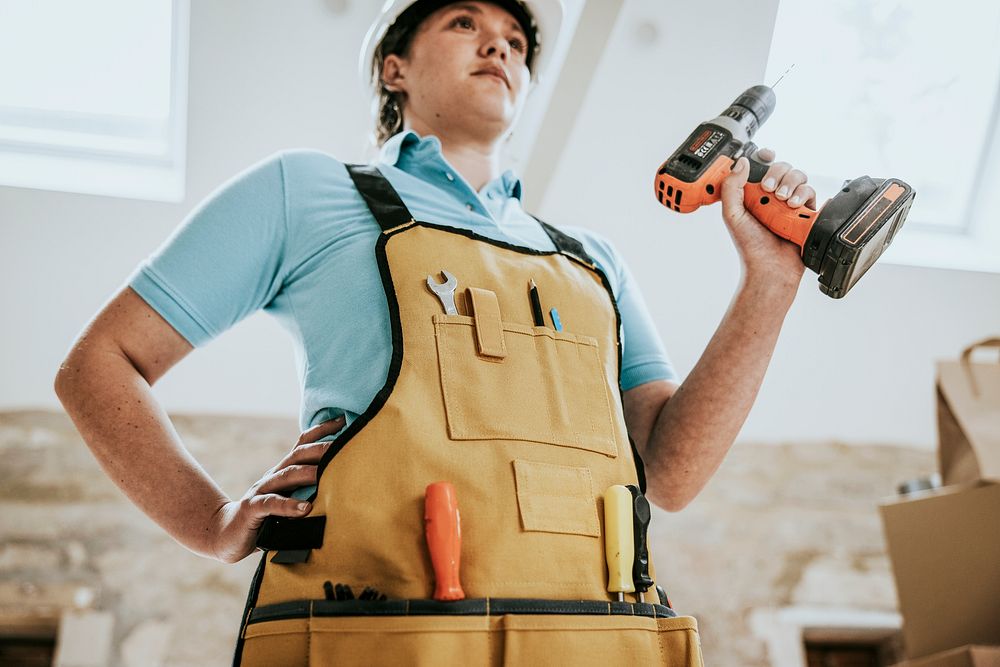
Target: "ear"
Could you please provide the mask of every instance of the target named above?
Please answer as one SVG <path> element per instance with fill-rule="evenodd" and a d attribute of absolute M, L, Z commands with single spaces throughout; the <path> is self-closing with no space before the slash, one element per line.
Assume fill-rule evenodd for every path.
<path fill-rule="evenodd" d="M 391 54 L 386 56 L 383 62 L 382 73 L 382 81 L 386 89 L 392 92 L 405 92 L 405 77 L 406 61 L 397 54 Z"/>

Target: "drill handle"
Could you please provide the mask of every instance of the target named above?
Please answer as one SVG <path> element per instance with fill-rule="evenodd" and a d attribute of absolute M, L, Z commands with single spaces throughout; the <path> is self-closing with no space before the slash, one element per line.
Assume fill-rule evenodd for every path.
<path fill-rule="evenodd" d="M 772 192 L 766 192 L 760 184 L 772 162 L 761 159 L 759 154 L 760 150 L 753 142 L 748 142 L 744 148 L 743 154 L 749 159 L 749 172 L 747 182 L 744 188 L 744 204 L 747 210 L 765 226 L 778 236 L 799 245 L 801 255 L 804 250 L 805 243 L 818 213 L 801 205 L 795 208 L 790 207 L 787 202 L 777 199 Z"/>

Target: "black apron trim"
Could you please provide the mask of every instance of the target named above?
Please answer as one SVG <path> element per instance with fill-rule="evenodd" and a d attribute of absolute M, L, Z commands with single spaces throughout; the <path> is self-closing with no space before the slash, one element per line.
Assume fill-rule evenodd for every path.
<path fill-rule="evenodd" d="M 582 243 L 553 226 L 532 215 L 533 218 L 539 223 L 550 238 L 557 249 L 563 254 L 571 255 L 592 267 L 597 267 L 596 263 L 589 255 L 583 247 Z"/>
<path fill-rule="evenodd" d="M 388 180 L 384 177 L 375 165 L 357 165 L 347 164 L 346 167 L 358 191 L 364 199 L 368 207 L 384 232 L 413 220 L 413 216 Z"/>
<path fill-rule="evenodd" d="M 294 550 L 282 549 L 274 552 L 274 556 L 270 560 L 270 562 L 280 564 L 294 564 L 307 562 L 310 554 L 312 550 L 307 549 L 301 550 Z"/>
<path fill-rule="evenodd" d="M 256 546 L 266 551 L 275 550 L 284 550 L 295 551 L 315 549 L 322 547 L 326 520 L 326 516 L 313 516 L 296 519 L 287 517 L 269 516 L 262 526 L 257 537 Z"/>
<path fill-rule="evenodd" d="M 244 638 L 246 627 L 250 621 L 257 599 L 264 572 L 266 557 L 263 553 L 254 575 L 248 594 L 235 649 L 233 663 L 233 667 L 239 667 L 242 661 L 242 652 L 244 644 Z"/>
<path fill-rule="evenodd" d="M 296 618 L 343 616 L 419 616 L 434 615 L 497 616 L 509 614 L 568 615 L 621 615 L 660 618 L 676 617 L 676 612 L 663 604 L 591 600 L 562 600 L 507 598 L 483 598 L 454 601 L 438 601 L 430 599 L 395 600 L 376 601 L 372 600 L 300 600 L 258 607 L 251 613 L 248 624 Z"/>
<path fill-rule="evenodd" d="M 644 463 L 637 449 L 636 443 L 630 434 L 628 434 L 629 441 L 635 462 L 638 484 L 639 489 L 643 495 L 645 495 L 646 487 L 646 479 L 644 467 Z"/>

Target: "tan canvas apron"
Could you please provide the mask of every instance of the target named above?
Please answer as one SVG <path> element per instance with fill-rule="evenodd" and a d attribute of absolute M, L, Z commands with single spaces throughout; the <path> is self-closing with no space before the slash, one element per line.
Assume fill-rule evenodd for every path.
<path fill-rule="evenodd" d="M 625 427 L 620 389 L 620 319 L 608 280 L 576 240 L 541 222 L 558 251 L 543 252 L 490 239 L 462 229 L 415 221 L 397 194 L 375 167 L 348 167 L 382 231 L 375 250 L 390 313 L 393 355 L 386 383 L 366 411 L 339 435 L 323 459 L 311 516 L 300 520 L 269 519 L 257 544 L 266 550 L 249 595 L 236 655 L 239 665 L 482 665 L 609 664 L 702 665 L 695 618 L 678 616 L 650 589 L 643 605 L 630 593 L 622 603 L 607 592 L 602 495 L 611 484 L 643 484 L 641 466 Z M 450 481 L 456 490 L 461 520 L 461 582 L 467 599 L 456 602 L 433 601 L 434 575 L 424 535 L 424 494 L 428 483 Z M 447 313 L 426 283 L 444 268 L 457 277 L 457 315 Z M 528 293 L 529 278 L 537 284 L 544 312 L 557 307 L 564 330 L 534 325 Z M 369 586 L 388 596 L 385 601 L 328 599 L 332 585 L 347 584 L 356 593 Z"/>

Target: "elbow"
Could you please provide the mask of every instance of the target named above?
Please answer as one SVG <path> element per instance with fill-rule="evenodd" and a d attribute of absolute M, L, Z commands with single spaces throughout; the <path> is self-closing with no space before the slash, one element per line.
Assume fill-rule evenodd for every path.
<path fill-rule="evenodd" d="M 651 502 L 667 512 L 676 513 L 686 508 L 693 498 L 676 495 L 667 495 L 665 496 L 656 496 L 649 498 Z"/>
<path fill-rule="evenodd" d="M 647 464 L 646 469 L 647 486 L 645 495 L 649 501 L 665 511 L 673 513 L 682 511 L 696 498 L 704 486 L 700 479 L 683 470 L 678 470 L 677 466 L 663 467 Z"/>
<path fill-rule="evenodd" d="M 645 494 L 647 498 L 651 503 L 664 510 L 671 513 L 678 512 L 686 508 L 694 498 L 696 494 L 686 492 L 677 488 L 663 488 L 663 486 L 654 484 L 653 480 L 649 480 Z"/>
<path fill-rule="evenodd" d="M 62 406 L 68 410 L 73 393 L 75 373 L 66 359 L 60 365 L 55 375 L 53 382 L 53 389 Z"/>
<path fill-rule="evenodd" d="M 83 368 L 83 363 L 77 354 L 70 352 L 60 364 L 53 379 L 53 388 L 56 395 L 64 407 L 68 409 L 74 397 L 79 393 L 78 388 L 80 381 L 86 377 L 86 373 Z"/>
<path fill-rule="evenodd" d="M 60 365 L 54 377 L 53 384 L 54 392 L 61 402 L 65 403 L 65 398 L 69 392 L 69 376 L 67 362 L 65 359 Z"/>

